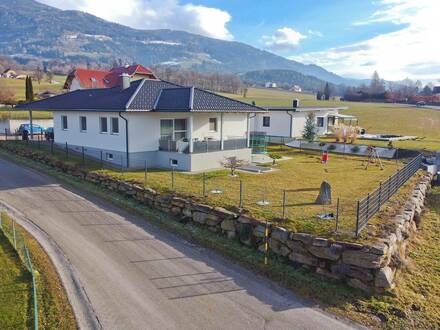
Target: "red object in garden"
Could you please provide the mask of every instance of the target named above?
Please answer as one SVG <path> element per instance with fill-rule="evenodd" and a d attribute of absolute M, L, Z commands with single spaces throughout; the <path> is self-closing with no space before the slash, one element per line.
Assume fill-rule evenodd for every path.
<path fill-rule="evenodd" d="M 329 159 L 329 155 L 327 151 L 324 151 L 322 154 L 321 158 L 321 162 L 324 164 L 328 164 L 327 163 Z"/>

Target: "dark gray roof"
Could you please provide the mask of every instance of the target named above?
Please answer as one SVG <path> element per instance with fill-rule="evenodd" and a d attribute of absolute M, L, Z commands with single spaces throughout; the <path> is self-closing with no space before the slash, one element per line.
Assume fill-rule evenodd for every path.
<path fill-rule="evenodd" d="M 132 82 L 129 88 L 122 91 L 120 87 L 96 89 L 88 89 L 78 90 L 42 100 L 29 103 L 25 103 L 17 105 L 17 109 L 59 111 L 128 111 L 132 110 L 137 111 L 176 112 L 182 111 L 185 112 L 265 112 L 265 109 L 245 103 L 197 88 L 191 87 L 186 87 L 164 81 L 143 79 Z"/>

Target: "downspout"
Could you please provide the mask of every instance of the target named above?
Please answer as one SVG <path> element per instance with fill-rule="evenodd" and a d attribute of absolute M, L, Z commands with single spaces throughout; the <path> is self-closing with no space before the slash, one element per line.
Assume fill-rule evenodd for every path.
<path fill-rule="evenodd" d="M 125 130 L 126 148 L 126 160 L 127 168 L 129 168 L 129 151 L 128 130 L 128 120 L 124 117 L 122 116 L 121 111 L 119 113 L 119 117 L 125 121 Z"/>
<path fill-rule="evenodd" d="M 290 132 L 289 137 L 292 138 L 293 122 L 293 114 L 289 112 L 291 111 L 289 110 L 285 112 L 290 116 Z"/>

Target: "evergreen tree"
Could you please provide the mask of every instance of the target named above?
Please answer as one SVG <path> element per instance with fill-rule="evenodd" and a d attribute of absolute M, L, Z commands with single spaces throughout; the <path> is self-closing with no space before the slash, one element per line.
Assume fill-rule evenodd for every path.
<path fill-rule="evenodd" d="M 380 94 L 385 92 L 385 89 L 384 82 L 380 77 L 377 71 L 375 71 L 371 79 L 369 91 L 372 94 Z"/>
<path fill-rule="evenodd" d="M 26 76 L 25 86 L 26 88 L 25 93 L 26 101 L 28 102 L 32 102 L 34 99 L 33 87 L 32 80 L 30 76 Z"/>
<path fill-rule="evenodd" d="M 316 130 L 315 115 L 311 112 L 310 112 L 307 117 L 306 123 L 302 134 L 303 138 L 310 142 L 311 142 L 315 139 L 316 135 Z"/>
<path fill-rule="evenodd" d="M 331 95 L 331 92 L 330 87 L 328 82 L 327 82 L 324 89 L 324 93 L 323 93 L 325 96 L 325 100 L 329 100 Z"/>

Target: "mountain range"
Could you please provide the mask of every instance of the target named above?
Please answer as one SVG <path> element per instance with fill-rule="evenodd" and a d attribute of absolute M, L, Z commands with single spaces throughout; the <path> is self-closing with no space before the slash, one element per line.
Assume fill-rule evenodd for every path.
<path fill-rule="evenodd" d="M 12 56 L 22 63 L 31 60 L 43 61 L 60 60 L 76 63 L 92 62 L 99 63 L 110 63 L 116 59 L 129 63 L 137 62 L 146 65 L 166 65 L 201 71 L 216 71 L 234 73 L 245 73 L 249 71 L 277 69 L 290 70 L 336 84 L 356 85 L 356 80 L 343 78 L 316 65 L 306 65 L 236 41 L 225 41 L 181 31 L 167 30 L 141 30 L 106 21 L 97 17 L 80 11 L 62 10 L 31 0 L 0 0 L 0 54 Z"/>

